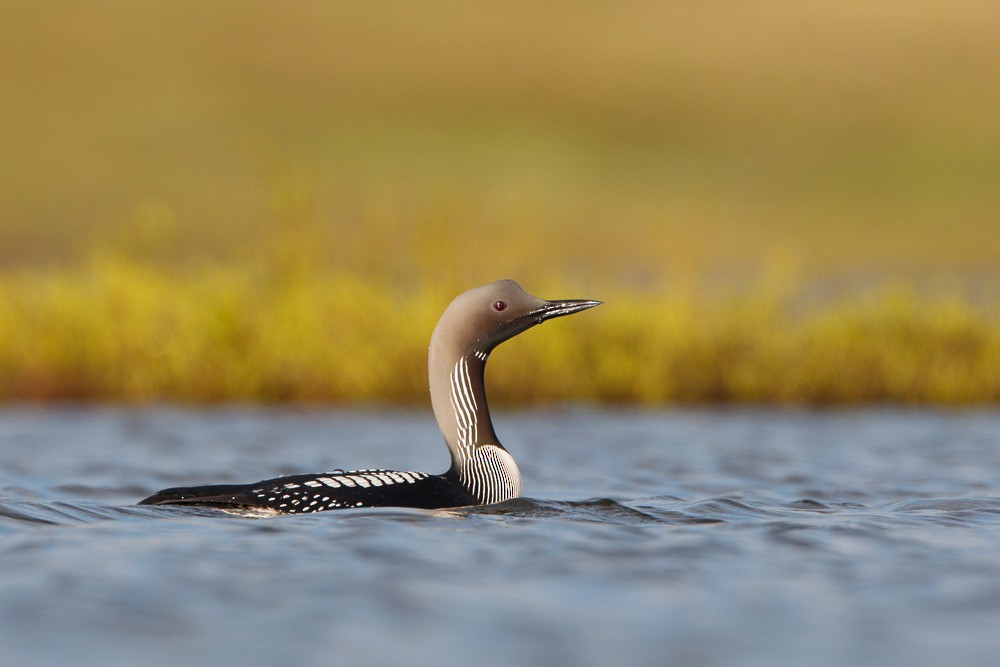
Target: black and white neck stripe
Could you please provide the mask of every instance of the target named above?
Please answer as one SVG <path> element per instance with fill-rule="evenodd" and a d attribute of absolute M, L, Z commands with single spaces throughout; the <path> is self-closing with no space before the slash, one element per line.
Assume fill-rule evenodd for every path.
<path fill-rule="evenodd" d="M 454 451 L 455 457 L 454 466 L 461 484 L 481 503 L 490 504 L 514 498 L 521 494 L 522 486 L 520 472 L 512 456 L 498 443 L 480 443 L 478 425 L 480 407 L 478 403 L 469 370 L 469 359 L 463 355 L 455 365 L 451 375 L 451 401 L 457 426 L 457 446 Z"/>

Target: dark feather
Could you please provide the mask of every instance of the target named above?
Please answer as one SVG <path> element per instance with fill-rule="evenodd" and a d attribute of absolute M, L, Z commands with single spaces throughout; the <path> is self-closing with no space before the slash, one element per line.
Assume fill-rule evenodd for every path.
<path fill-rule="evenodd" d="M 433 509 L 476 504 L 476 500 L 445 476 L 411 472 L 381 470 L 337 471 L 330 473 L 287 476 L 244 485 L 218 485 L 168 488 L 140 501 L 140 505 L 192 505 L 237 508 L 271 509 L 283 513 L 303 513 L 333 509 L 388 506 Z"/>

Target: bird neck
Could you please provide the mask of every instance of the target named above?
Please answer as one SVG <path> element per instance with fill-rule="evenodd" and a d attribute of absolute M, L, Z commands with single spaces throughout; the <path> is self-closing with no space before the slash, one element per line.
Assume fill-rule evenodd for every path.
<path fill-rule="evenodd" d="M 516 497 L 521 493 L 520 473 L 514 460 L 498 440 L 492 424 L 486 398 L 484 379 L 485 364 L 489 354 L 481 351 L 446 354 L 432 345 L 429 358 L 429 381 L 434 413 L 451 455 L 452 465 L 448 472 L 465 490 L 482 503 L 494 503 Z"/>

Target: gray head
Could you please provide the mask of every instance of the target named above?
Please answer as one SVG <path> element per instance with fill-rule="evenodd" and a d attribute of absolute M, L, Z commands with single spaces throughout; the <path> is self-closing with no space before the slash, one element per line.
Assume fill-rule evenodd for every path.
<path fill-rule="evenodd" d="M 501 280 L 466 292 L 455 298 L 442 315 L 431 337 L 429 353 L 429 375 L 431 399 L 435 415 L 452 457 L 452 465 L 448 473 L 476 500 L 483 503 L 498 502 L 521 495 L 521 479 L 516 463 L 500 443 L 493 428 L 485 396 L 484 369 L 489 353 L 500 343 L 546 320 L 580 311 L 598 305 L 600 301 L 578 300 L 548 301 L 529 295 L 513 280 Z"/>
<path fill-rule="evenodd" d="M 590 300 L 567 300 L 547 301 L 528 294 L 514 280 L 504 279 L 468 291 L 455 298 L 442 315 L 432 335 L 431 342 L 431 352 L 439 351 L 448 356 L 461 355 L 473 355 L 483 359 L 499 344 L 546 320 L 578 312 L 598 305 L 603 302 Z"/>

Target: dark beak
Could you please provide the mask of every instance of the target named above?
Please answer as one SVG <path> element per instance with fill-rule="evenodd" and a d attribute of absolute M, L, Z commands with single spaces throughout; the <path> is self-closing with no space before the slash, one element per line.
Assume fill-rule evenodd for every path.
<path fill-rule="evenodd" d="M 496 331 L 488 342 L 480 341 L 485 344 L 480 349 L 491 349 L 496 345 L 546 320 L 571 314 L 585 310 L 601 304 L 601 301 L 589 300 L 563 300 L 561 301 L 544 301 L 542 305 L 509 322 Z"/>
<path fill-rule="evenodd" d="M 533 317 L 538 322 L 579 312 L 602 304 L 604 302 L 593 300 L 564 300 L 560 301 L 551 301 L 529 313 L 529 317 Z"/>

